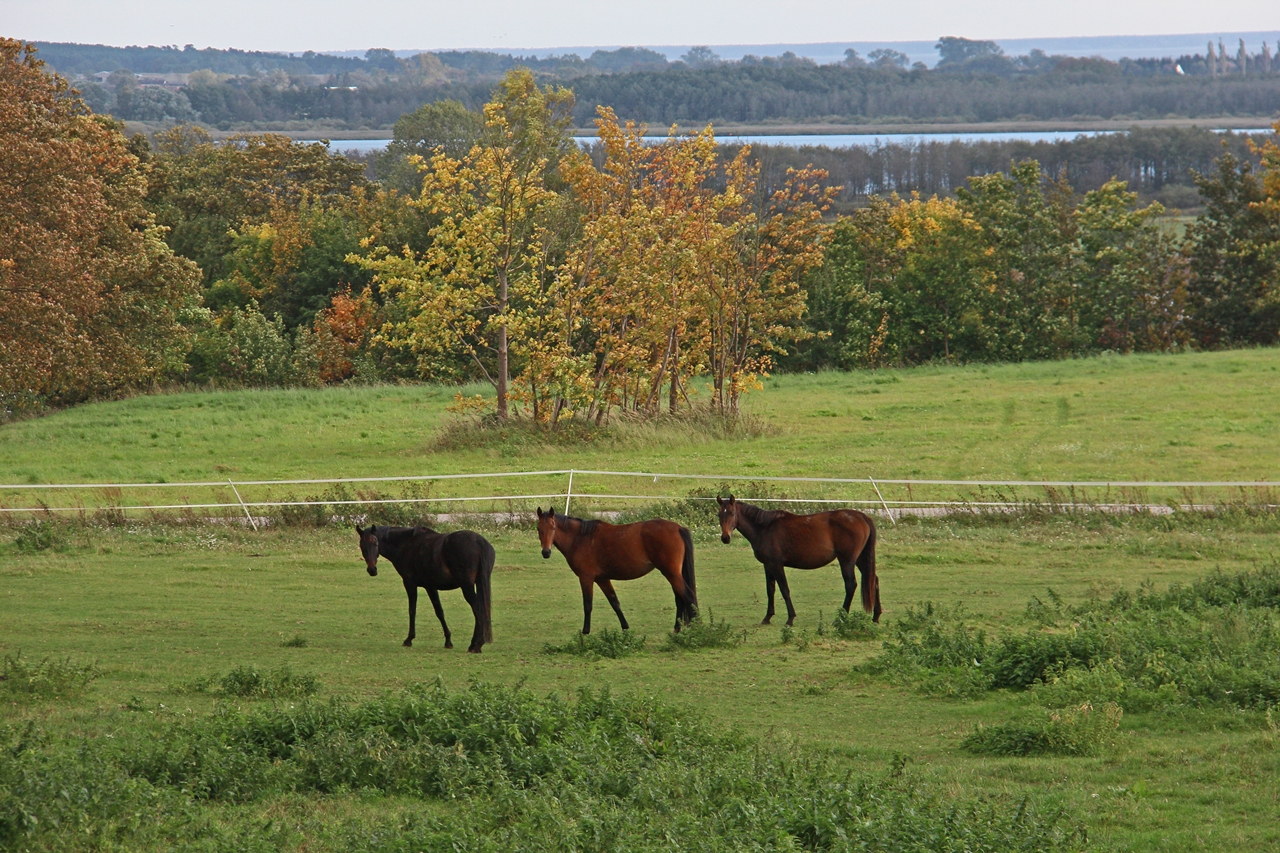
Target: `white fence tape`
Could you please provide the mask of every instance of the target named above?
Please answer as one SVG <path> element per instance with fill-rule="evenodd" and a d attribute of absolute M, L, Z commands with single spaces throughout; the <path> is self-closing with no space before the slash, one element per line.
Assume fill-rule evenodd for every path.
<path fill-rule="evenodd" d="M 1084 490 L 1111 489 L 1167 490 L 1174 489 L 1280 489 L 1280 482 L 1266 481 L 1079 481 L 902 479 L 693 474 L 576 469 L 368 477 L 154 483 L 0 484 L 0 489 L 8 491 L 205 488 L 230 488 L 237 493 L 237 501 L 171 504 L 110 504 L 96 508 L 122 512 L 229 509 L 257 508 L 350 505 L 475 503 L 565 499 L 567 512 L 572 500 L 656 501 L 665 500 L 709 500 L 713 498 L 682 495 L 645 495 L 585 492 L 580 481 L 575 492 L 573 477 L 623 477 L 668 480 L 764 483 L 769 482 L 807 483 L 829 485 L 863 485 L 875 490 L 876 499 L 742 497 L 749 500 L 779 504 L 807 504 L 881 507 L 892 520 L 895 508 L 920 510 L 958 508 L 1007 509 L 1025 506 L 1029 501 L 1007 500 L 927 500 L 886 498 L 878 487 L 888 485 L 914 487 L 947 486 L 981 490 L 991 488 L 1016 488 Z M 564 492 L 446 497 L 366 498 L 355 497 L 318 500 L 241 500 L 237 487 L 279 487 L 283 486 L 436 481 L 568 476 Z M 1136 500 L 1132 502 L 1063 500 L 1051 495 L 1048 502 L 1058 506 L 1087 506 L 1105 511 L 1167 509 L 1169 505 Z M 84 512 L 95 508 L 80 506 L 40 507 L 0 507 L 0 513 Z M 1213 505 L 1196 502 L 1179 502 L 1182 509 L 1211 509 Z"/>

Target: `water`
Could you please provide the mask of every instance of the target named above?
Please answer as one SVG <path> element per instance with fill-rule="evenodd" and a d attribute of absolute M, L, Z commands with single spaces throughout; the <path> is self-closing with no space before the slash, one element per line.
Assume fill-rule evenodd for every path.
<path fill-rule="evenodd" d="M 930 142 L 1027 141 L 1031 142 L 1071 140 L 1081 136 L 1096 136 L 1124 132 L 1119 130 L 1091 131 L 1062 130 L 1058 131 L 1032 131 L 898 134 L 807 134 L 785 135 L 723 135 L 716 138 L 724 144 L 754 144 L 785 145 L 794 147 L 823 146 L 833 148 L 886 146 Z M 337 151 L 356 151 L 363 154 L 385 149 L 391 139 L 364 139 L 360 140 L 335 140 L 330 142 L 330 149 Z M 1273 132 L 1269 128 L 1235 130 L 1235 132 L 1252 134 Z M 581 144 L 588 145 L 595 140 L 594 136 L 576 137 Z M 662 141 L 666 137 L 652 136 L 646 138 L 656 142 Z"/>

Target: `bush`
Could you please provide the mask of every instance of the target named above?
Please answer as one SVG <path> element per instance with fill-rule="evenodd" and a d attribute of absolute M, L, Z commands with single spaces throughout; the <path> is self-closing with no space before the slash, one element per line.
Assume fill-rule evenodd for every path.
<path fill-rule="evenodd" d="M 544 644 L 543 651 L 547 654 L 565 654 L 576 655 L 593 659 L 603 658 L 614 659 L 625 657 L 642 651 L 646 643 L 646 637 L 637 635 L 630 631 L 615 630 L 607 628 L 590 635 L 577 634 L 564 644 Z"/>
<path fill-rule="evenodd" d="M 1115 741 L 1122 713 L 1120 707 L 1114 703 L 1106 703 L 1100 710 L 1089 704 L 1061 710 L 1029 712 L 1023 720 L 992 726 L 979 725 L 962 743 L 961 747 L 976 754 L 1008 756 L 1050 755 L 1091 756 L 1103 754 Z"/>
<path fill-rule="evenodd" d="M 746 631 L 736 629 L 724 620 L 717 622 L 708 608 L 706 621 L 699 615 L 679 631 L 669 635 L 664 645 L 665 650 L 692 650 L 708 648 L 735 648 L 746 641 Z"/>
<path fill-rule="evenodd" d="M 0 695 L 12 700 L 67 699 L 80 694 L 84 688 L 101 674 L 96 664 L 78 664 L 67 658 L 56 660 L 47 658 L 35 663 L 18 655 L 6 655 L 0 665 Z"/>

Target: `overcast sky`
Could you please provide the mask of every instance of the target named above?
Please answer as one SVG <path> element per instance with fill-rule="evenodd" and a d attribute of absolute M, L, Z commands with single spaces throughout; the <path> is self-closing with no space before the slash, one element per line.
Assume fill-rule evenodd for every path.
<path fill-rule="evenodd" d="M 0 35 L 35 41 L 212 47 L 286 51 L 363 49 L 522 48 L 605 45 L 756 44 L 934 39 L 944 34 L 986 39 L 1037 37 L 1257 31 L 1280 29 L 1280 0 L 983 0 L 635 0 L 626 3 L 599 0 L 256 0 L 0 0 Z"/>

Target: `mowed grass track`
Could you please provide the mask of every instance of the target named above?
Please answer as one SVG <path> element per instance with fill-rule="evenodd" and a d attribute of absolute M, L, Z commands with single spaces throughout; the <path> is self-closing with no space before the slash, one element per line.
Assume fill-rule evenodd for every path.
<path fill-rule="evenodd" d="M 148 482 L 374 476 L 578 468 L 724 474 L 732 476 L 1121 480 L 1275 480 L 1280 473 L 1280 349 L 1261 349 L 1171 356 L 1131 356 L 1026 364 L 776 376 L 744 400 L 744 410 L 772 426 L 771 434 L 747 441 L 717 442 L 686 432 L 632 430 L 623 437 L 571 448 L 503 442 L 446 451 L 433 450 L 433 440 L 456 389 L 420 386 L 189 393 L 141 397 L 77 408 L 0 427 L 0 480 L 10 483 Z"/>
<path fill-rule="evenodd" d="M 1104 758 L 976 758 L 957 746 L 976 724 L 1007 720 L 1017 699 L 1004 693 L 976 701 L 945 701 L 851 669 L 874 654 L 879 642 L 812 642 L 803 650 L 780 642 L 780 627 L 757 627 L 765 606 L 762 571 L 738 536 L 730 547 L 704 535 L 696 543 L 701 606 L 747 634 L 741 648 L 681 653 L 660 650 L 674 614 L 670 590 L 657 574 L 617 587 L 632 628 L 649 639 L 641 655 L 614 661 L 546 655 L 542 646 L 567 641 L 581 624 L 579 587 L 558 553 L 543 561 L 532 529 L 486 531 L 496 546 L 494 641 L 480 657 L 444 649 L 428 600 L 421 598 L 415 647 L 400 647 L 407 625 L 404 591 L 389 565 L 374 579 L 365 575 L 353 531 L 330 528 L 251 531 L 224 525 L 182 526 L 138 522 L 115 528 L 72 528 L 63 553 L 19 554 L 10 531 L 0 536 L 0 654 L 97 661 L 103 674 L 78 700 L 11 705 L 4 721 L 38 720 L 58 731 L 104 732 L 128 722 L 128 709 L 207 713 L 216 700 L 189 686 L 242 665 L 316 675 L 323 697 L 363 697 L 440 677 L 453 689 L 476 679 L 568 695 L 585 685 L 653 695 L 765 738 L 835 749 L 860 770 L 878 771 L 905 760 L 909 772 L 947 794 L 1042 798 L 1065 805 L 1105 850 L 1271 850 L 1280 844 L 1280 761 L 1275 732 L 1258 714 L 1175 712 L 1125 716 L 1119 748 Z M 579 467 L 700 471 L 749 478 L 762 475 L 1279 480 L 1280 351 L 1260 350 L 1027 365 L 777 377 L 747 407 L 776 426 L 767 437 L 727 443 L 660 431 L 571 449 L 505 443 L 449 454 L 430 449 L 452 389 L 396 387 L 171 395 L 89 406 L 0 427 L 0 481 L 132 481 L 399 474 Z M 879 561 L 888 630 L 909 604 L 960 604 L 990 632 L 1018 629 L 1028 599 L 1051 588 L 1070 604 L 1149 581 L 1158 586 L 1273 563 L 1280 555 L 1274 520 L 1264 519 L 1077 519 L 880 523 Z M 842 597 L 838 571 L 790 572 L 799 633 L 814 641 L 819 614 L 829 621 Z M 472 618 L 457 592 L 444 594 L 445 611 L 456 637 L 468 637 Z M 305 807 L 327 815 L 368 806 L 332 800 Z M 596 630 L 617 625 L 605 602 L 597 595 Z"/>

